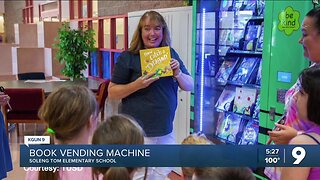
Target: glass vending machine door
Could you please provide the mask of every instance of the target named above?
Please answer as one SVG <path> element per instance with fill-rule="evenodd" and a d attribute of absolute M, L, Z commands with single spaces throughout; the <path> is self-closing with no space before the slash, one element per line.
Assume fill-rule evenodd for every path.
<path fill-rule="evenodd" d="M 215 143 L 246 144 L 257 144 L 257 140 L 259 125 L 259 100 L 263 38 L 263 19 L 264 1 L 242 0 L 226 1 L 197 1 L 196 20 L 196 41 L 195 46 L 196 50 L 195 79 L 196 84 L 195 89 L 194 103 L 195 123 L 194 128 L 196 132 L 200 131 L 207 135 Z"/>

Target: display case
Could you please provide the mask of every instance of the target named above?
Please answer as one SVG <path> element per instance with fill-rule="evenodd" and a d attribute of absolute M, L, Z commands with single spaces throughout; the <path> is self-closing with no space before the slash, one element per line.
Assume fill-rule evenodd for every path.
<path fill-rule="evenodd" d="M 192 101 L 191 112 L 191 132 L 202 132 L 216 144 L 248 145 L 257 144 L 265 144 L 269 137 L 267 132 L 274 128 L 274 123 L 284 114 L 285 98 L 285 92 L 297 81 L 300 71 L 310 65 L 303 54 L 303 48 L 298 42 L 301 37 L 301 27 L 305 14 L 314 6 L 313 1 L 278 1 L 244 0 L 201 1 L 195 1 L 193 12 L 194 28 L 193 53 L 195 82 L 195 90 L 191 97 Z M 263 168 L 252 167 L 257 178 L 264 179 Z"/>
<path fill-rule="evenodd" d="M 222 143 L 247 145 L 250 144 L 257 144 L 258 140 L 259 124 L 259 111 L 261 75 L 263 36 L 263 25 L 264 1 L 245 0 L 212 1 L 209 3 L 205 1 L 197 1 L 196 20 L 196 38 L 195 47 L 196 51 L 195 58 L 195 83 L 196 81 L 194 96 L 194 130 L 203 132 L 216 144 Z"/>

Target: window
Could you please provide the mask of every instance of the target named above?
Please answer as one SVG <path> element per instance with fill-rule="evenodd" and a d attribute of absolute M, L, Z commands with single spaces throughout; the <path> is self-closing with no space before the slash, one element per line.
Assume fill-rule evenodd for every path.
<path fill-rule="evenodd" d="M 93 20 L 92 23 L 92 29 L 94 30 L 95 34 L 94 38 L 96 42 L 95 43 L 95 47 L 98 48 L 99 46 L 98 41 L 99 43 L 99 38 L 98 34 L 99 36 L 98 32 L 99 26 L 99 21 L 97 20 Z"/>
<path fill-rule="evenodd" d="M 33 0 L 25 0 L 26 6 L 25 4 L 25 8 L 23 8 L 23 13 L 22 11 L 23 17 L 23 23 L 33 23 Z"/>
<path fill-rule="evenodd" d="M 87 1 L 83 0 L 85 1 L 82 1 L 82 17 L 84 18 L 88 18 L 88 10 Z"/>
<path fill-rule="evenodd" d="M 98 0 L 93 0 L 92 3 L 93 3 L 92 8 L 93 14 L 92 12 L 92 17 L 98 17 Z"/>
<path fill-rule="evenodd" d="M 91 59 L 91 63 L 89 66 L 89 77 L 95 78 L 106 79 L 110 79 L 113 66 L 116 60 L 120 53 L 128 48 L 128 40 L 127 42 L 128 34 L 128 23 L 127 15 L 118 15 L 114 16 L 98 17 L 98 0 L 82 0 L 77 1 L 73 0 L 70 0 L 70 16 L 71 22 L 77 22 L 79 28 L 87 27 L 94 30 L 95 34 L 94 38 L 96 41 L 95 46 L 98 51 L 90 53 Z"/>
<path fill-rule="evenodd" d="M 124 36 L 125 38 L 124 29 L 124 20 L 123 18 L 119 18 L 117 19 L 116 20 L 116 49 L 124 49 Z"/>
<path fill-rule="evenodd" d="M 110 49 L 110 19 L 107 19 L 103 20 L 103 37 L 104 41 L 102 42 L 104 42 L 103 47 L 109 49 Z"/>
<path fill-rule="evenodd" d="M 58 0 L 54 1 L 49 1 L 43 2 L 39 4 L 39 19 L 42 21 L 61 21 L 61 0 Z"/>

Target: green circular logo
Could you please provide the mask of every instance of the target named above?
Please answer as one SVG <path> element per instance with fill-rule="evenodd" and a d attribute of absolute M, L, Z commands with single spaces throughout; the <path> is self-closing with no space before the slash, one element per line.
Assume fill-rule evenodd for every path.
<path fill-rule="evenodd" d="M 279 13 L 278 17 L 279 21 L 278 28 L 280 31 L 284 31 L 285 34 L 289 36 L 290 35 L 294 32 L 292 31 L 298 30 L 300 26 L 299 20 L 300 14 L 299 12 L 294 10 L 293 8 L 289 6 L 283 11 Z"/>

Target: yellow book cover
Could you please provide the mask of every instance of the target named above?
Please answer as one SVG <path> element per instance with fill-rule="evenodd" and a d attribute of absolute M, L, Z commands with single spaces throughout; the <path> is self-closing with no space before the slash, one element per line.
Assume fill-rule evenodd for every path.
<path fill-rule="evenodd" d="M 165 47 L 155 48 L 140 50 L 140 54 L 141 66 L 142 75 L 146 75 L 151 73 L 155 73 L 155 77 L 161 77 L 172 76 L 173 72 L 170 66 L 171 57 L 170 52 L 170 48 L 171 47 L 167 46 Z"/>

